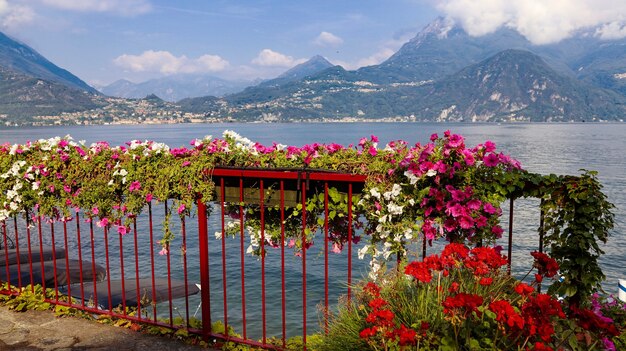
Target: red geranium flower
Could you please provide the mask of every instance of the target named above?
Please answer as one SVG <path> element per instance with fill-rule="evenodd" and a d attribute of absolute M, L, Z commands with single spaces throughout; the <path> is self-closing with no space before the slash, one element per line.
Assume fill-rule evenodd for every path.
<path fill-rule="evenodd" d="M 483 297 L 474 294 L 460 293 L 454 296 L 448 296 L 442 303 L 444 309 L 444 313 L 451 315 L 453 315 L 457 312 L 462 312 L 465 318 L 469 317 L 472 312 L 476 312 L 476 314 L 480 316 L 480 311 L 478 311 L 478 307 L 482 305 L 483 301 Z"/>
<path fill-rule="evenodd" d="M 534 250 L 531 254 L 535 259 L 534 263 L 534 267 L 536 267 L 541 275 L 548 277 L 554 277 L 558 272 L 559 266 L 556 260 L 543 253 Z"/>
<path fill-rule="evenodd" d="M 412 276 L 421 282 L 426 283 L 430 282 L 432 279 L 432 275 L 430 270 L 425 262 L 413 261 L 407 265 L 405 269 L 405 273 Z"/>

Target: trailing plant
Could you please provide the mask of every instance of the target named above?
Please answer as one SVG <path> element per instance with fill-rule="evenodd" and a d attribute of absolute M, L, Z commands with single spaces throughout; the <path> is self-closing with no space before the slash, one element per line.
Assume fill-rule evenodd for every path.
<path fill-rule="evenodd" d="M 306 202 L 287 206 L 281 219 L 281 209 L 274 205 L 260 206 L 247 200 L 226 208 L 234 217 L 227 232 L 239 236 L 242 213 L 251 239 L 250 253 L 260 254 L 260 245 L 279 246 L 281 225 L 286 225 L 285 240 L 298 250 L 312 244 L 321 231 L 328 210 L 329 237 L 335 252 L 340 252 L 347 241 L 350 228 L 353 234 L 352 240 L 360 240 L 360 232 L 369 240 L 359 252 L 359 257 L 370 256 L 371 277 L 376 277 L 390 258 L 406 256 L 407 247 L 417 241 L 444 238 L 449 241 L 488 245 L 502 235 L 500 203 L 507 198 L 536 197 L 543 199 L 545 241 L 552 256 L 559 262 L 564 280 L 554 284 L 551 291 L 578 300 L 595 290 L 604 277 L 598 263 L 601 242 L 605 242 L 613 226 L 612 204 L 608 203 L 594 172 L 585 172 L 580 177 L 531 174 L 521 169 L 519 162 L 497 151 L 494 143 L 490 141 L 467 148 L 463 136 L 446 131 L 441 137 L 434 134 L 428 143 L 411 145 L 404 141 L 393 141 L 379 149 L 377 137 L 363 138 L 355 145 L 321 144 L 316 143 L 299 147 L 276 144 L 265 146 L 251 141 L 231 131 L 226 131 L 222 138 L 207 137 L 192 141 L 190 147 L 173 148 L 153 141 L 132 141 L 114 148 L 102 141 L 88 146 L 69 137 L 0 146 L 0 220 L 20 214 L 31 216 L 31 220 L 68 221 L 81 214 L 83 218 L 120 235 L 128 233 L 133 219 L 153 202 L 171 200 L 164 224 L 161 254 L 167 254 L 173 235 L 169 228 L 170 213 L 175 211 L 180 216 L 189 216 L 197 199 L 207 202 L 217 199 L 212 170 L 221 167 L 298 170 L 305 173 L 311 171 L 333 171 L 367 176 L 364 187 L 350 207 L 338 187 L 330 187 L 328 209 L 324 198 L 325 189 L 310 187 Z M 306 209 L 305 224 L 302 213 Z"/>

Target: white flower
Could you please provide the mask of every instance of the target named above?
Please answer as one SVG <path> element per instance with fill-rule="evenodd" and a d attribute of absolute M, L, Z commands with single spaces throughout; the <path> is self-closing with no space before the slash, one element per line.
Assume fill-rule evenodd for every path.
<path fill-rule="evenodd" d="M 410 184 L 413 185 L 415 185 L 419 179 L 419 178 L 414 175 L 413 172 L 409 171 L 405 171 L 404 174 L 408 179 Z"/>
<path fill-rule="evenodd" d="M 436 175 L 437 173 L 437 171 L 433 169 L 430 169 L 426 174 L 426 176 L 431 177 Z"/>
<path fill-rule="evenodd" d="M 216 231 L 215 234 L 215 238 L 218 240 L 222 239 L 222 232 L 220 231 Z"/>
<path fill-rule="evenodd" d="M 249 245 L 246 252 L 248 253 L 246 254 L 252 254 L 254 251 L 254 247 L 251 245 Z"/>
<path fill-rule="evenodd" d="M 13 202 L 12 201 L 9 205 L 9 206 L 12 211 L 16 211 L 18 208 L 18 207 L 17 203 Z"/>
<path fill-rule="evenodd" d="M 32 183 L 32 190 L 38 190 L 40 186 L 40 182 L 37 181 L 37 182 Z"/>
<path fill-rule="evenodd" d="M 392 245 L 390 242 L 385 242 L 384 244 L 382 253 L 385 260 L 388 260 L 390 256 L 392 253 L 390 249 L 391 249 Z"/>
<path fill-rule="evenodd" d="M 390 203 L 387 205 L 387 209 L 391 215 L 399 215 L 403 213 L 403 206 L 400 206 L 394 203 Z"/>
<path fill-rule="evenodd" d="M 405 228 L 404 235 L 405 239 L 410 240 L 413 238 L 413 232 L 411 228 L 407 228 L 406 230 Z"/>
<path fill-rule="evenodd" d="M 129 173 L 124 169 L 120 169 L 118 174 L 122 176 L 125 176 Z"/>
<path fill-rule="evenodd" d="M 370 269 L 369 278 L 375 281 L 378 276 L 378 274 L 377 274 L 381 268 L 381 264 L 376 261 L 377 260 L 374 260 L 370 261 Z"/>
<path fill-rule="evenodd" d="M 364 247 L 358 250 L 358 258 L 362 260 L 367 253 L 369 249 L 369 247 L 368 246 L 364 246 Z"/>
<path fill-rule="evenodd" d="M 113 179 L 112 179 L 108 182 L 108 186 L 112 186 L 114 183 Z"/>
<path fill-rule="evenodd" d="M 381 194 L 380 193 L 377 188 L 373 188 L 371 189 L 370 190 L 370 194 L 374 197 L 378 199 L 380 199 Z"/>

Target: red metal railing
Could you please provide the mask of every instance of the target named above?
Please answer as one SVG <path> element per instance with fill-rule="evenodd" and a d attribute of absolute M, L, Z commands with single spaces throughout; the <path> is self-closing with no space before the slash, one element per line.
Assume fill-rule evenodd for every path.
<path fill-rule="evenodd" d="M 345 294 L 350 298 L 354 271 L 366 272 L 363 261 L 353 261 L 355 240 L 359 235 L 352 209 L 365 180 L 365 176 L 311 171 L 275 171 L 251 169 L 213 169 L 211 175 L 217 189 L 215 201 L 207 202 L 197 199 L 197 221 L 186 221 L 185 217 L 170 222 L 170 229 L 177 234 L 167 247 L 169 253 L 166 257 L 157 253 L 162 247 L 157 242 L 158 221 L 170 216 L 171 202 L 151 203 L 143 214 L 133 219 L 130 234 L 114 234 L 108 227 L 100 228 L 77 212 L 71 220 L 76 226 L 69 225 L 70 220 L 50 222 L 33 212 L 1 222 L 4 259 L 0 258 L 0 279 L 19 288 L 38 283 L 55 291 L 49 302 L 77 308 L 89 312 L 172 328 L 185 328 L 206 338 L 215 338 L 275 349 L 284 349 L 289 337 L 301 335 L 305 346 L 308 332 L 328 329 L 327 319 L 319 326 L 312 306 L 323 304 L 322 313 L 333 310 L 332 301 Z M 329 197 L 331 187 L 341 189 L 346 202 L 347 238 L 343 255 L 330 255 L 331 237 Z M 254 244 L 249 236 L 256 229 L 260 235 L 258 257 L 247 255 L 246 245 Z M 513 204 L 510 200 L 508 250 L 510 271 L 512 247 Z M 313 195 L 322 200 L 322 210 L 312 214 L 306 206 Z M 317 234 L 324 237 L 310 248 L 310 223 L 318 222 Z M 295 218 L 295 212 L 302 227 L 294 234 L 293 228 L 287 228 L 286 222 Z M 295 257 L 288 249 L 294 239 L 300 239 L 300 249 Z M 236 237 L 228 238 L 227 233 L 232 223 L 238 225 Z M 256 228 L 246 228 L 252 221 L 250 213 L 257 210 Z M 222 233 L 218 243 L 210 239 L 211 230 Z M 215 320 L 222 320 L 223 332 L 211 327 Z M 271 227 L 276 239 L 266 240 Z M 19 294 L 20 289 L 1 292 L 7 294 Z M 198 234 L 197 239 L 188 237 L 188 233 Z M 157 207 L 165 212 L 163 216 L 158 215 Z M 270 210 L 279 213 L 270 219 Z M 426 242 L 421 255 L 426 255 Z M 74 296 L 71 301 L 63 295 Z"/>

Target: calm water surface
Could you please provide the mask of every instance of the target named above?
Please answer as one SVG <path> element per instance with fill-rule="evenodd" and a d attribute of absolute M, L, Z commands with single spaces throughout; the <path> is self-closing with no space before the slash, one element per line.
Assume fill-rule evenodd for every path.
<path fill-rule="evenodd" d="M 410 143 L 427 142 L 432 133 L 442 133 L 447 129 L 466 137 L 466 145 L 471 146 L 489 140 L 494 141 L 500 150 L 519 160 L 525 169 L 537 173 L 578 174 L 580 169 L 597 170 L 610 201 L 616 205 L 615 213 L 616 226 L 608 243 L 602 247 L 606 253 L 601 259 L 602 268 L 607 276 L 604 286 L 608 293 L 617 293 L 617 279 L 626 277 L 626 248 L 624 236 L 626 227 L 626 124 L 495 124 L 375 123 L 331 124 L 314 124 L 197 124 L 138 126 L 100 126 L 50 127 L 0 130 L 0 142 L 22 143 L 26 141 L 70 134 L 76 140 L 85 140 L 89 143 L 104 140 L 116 146 L 133 139 L 163 141 L 172 147 L 187 146 L 190 140 L 208 135 L 220 136 L 225 129 L 233 130 L 253 140 L 266 144 L 277 142 L 293 145 L 301 145 L 314 142 L 328 143 L 337 142 L 346 145 L 357 142 L 361 137 L 378 136 L 382 144 L 392 140 L 402 139 Z M 519 273 L 529 268 L 523 265 L 528 261 L 528 252 L 537 248 L 536 231 L 538 224 L 538 200 L 516 201 L 514 229 L 514 262 Z M 228 281 L 229 317 L 231 323 L 240 323 L 238 304 L 240 284 L 232 279 Z M 299 290 L 299 260 L 293 259 L 286 263 L 296 274 L 287 278 L 294 293 Z M 322 295 L 312 292 L 309 302 L 309 325 L 316 325 L 315 305 Z M 248 306 L 249 334 L 255 335 L 258 325 L 251 320 L 258 319 L 259 308 Z M 259 288 L 250 280 L 246 281 L 246 297 L 248 301 L 258 301 Z M 311 285 L 322 284 L 323 272 L 313 266 L 308 272 Z M 216 288 L 218 295 L 212 295 L 212 308 L 218 319 L 222 312 L 220 288 Z M 253 275 L 259 263 L 253 258 L 248 258 L 246 272 L 248 276 Z M 268 276 L 268 290 L 280 284 L 280 276 L 270 272 Z M 238 254 L 227 259 L 229 272 L 235 272 L 238 268 Z M 342 276 L 346 272 L 341 268 L 345 261 L 335 259 L 334 274 Z M 221 271 L 216 269 L 211 272 L 212 280 L 221 285 Z M 336 286 L 331 288 L 335 299 L 346 287 Z M 298 304 L 298 294 L 289 294 L 288 304 Z M 281 326 L 270 326 L 268 334 L 278 334 Z M 289 332 L 297 333 L 301 326 L 296 324 L 288 327 Z M 300 309 L 292 309 L 287 312 L 297 319 Z M 273 312 L 280 308 L 280 304 L 272 304 Z M 215 260 L 219 260 L 219 251 L 214 251 Z M 197 297 L 193 297 L 190 304 L 197 304 Z M 236 246 L 236 241 L 228 244 Z"/>

